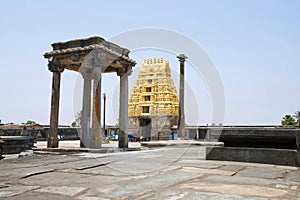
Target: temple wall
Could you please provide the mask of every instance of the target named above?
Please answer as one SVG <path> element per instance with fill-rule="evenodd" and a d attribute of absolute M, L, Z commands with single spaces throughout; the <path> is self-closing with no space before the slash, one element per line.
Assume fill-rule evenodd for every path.
<path fill-rule="evenodd" d="M 145 138 L 146 137 L 151 137 L 151 139 L 156 140 L 160 139 L 161 140 L 168 140 L 172 132 L 171 127 L 176 126 L 177 124 L 178 117 L 176 116 L 152 116 L 145 118 L 152 121 L 151 122 L 151 123 L 145 126 L 140 126 L 140 120 L 144 117 L 140 117 L 136 116 L 137 117 L 129 117 L 129 133 L 135 136 L 140 138 L 141 137 Z M 149 128 L 147 134 L 143 133 L 142 129 L 146 127 L 147 127 Z"/>

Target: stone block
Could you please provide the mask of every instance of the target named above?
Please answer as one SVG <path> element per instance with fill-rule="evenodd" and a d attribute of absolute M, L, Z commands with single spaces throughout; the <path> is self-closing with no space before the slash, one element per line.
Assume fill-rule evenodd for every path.
<path fill-rule="evenodd" d="M 249 162 L 260 163 L 271 164 L 282 165 L 295 166 L 299 166 L 299 154 L 297 150 L 279 149 L 256 148 L 236 147 L 206 147 L 206 152 L 208 152 L 206 156 L 206 160 L 219 160 L 228 161 Z"/>
<path fill-rule="evenodd" d="M 300 153 L 300 130 L 297 130 L 296 135 L 296 141 L 297 149 Z"/>

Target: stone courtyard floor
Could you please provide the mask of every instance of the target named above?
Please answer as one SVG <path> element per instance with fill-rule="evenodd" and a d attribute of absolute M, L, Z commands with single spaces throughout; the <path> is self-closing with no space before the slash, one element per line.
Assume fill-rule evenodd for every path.
<path fill-rule="evenodd" d="M 73 151 L 65 152 L 56 152 L 36 151 L 32 153 L 22 153 L 20 157 L 11 155 L 0 161 L 0 199 L 32 199 L 36 200 L 53 199 L 57 200 L 78 199 L 94 200 L 99 199 L 168 199 L 172 200 L 185 199 L 300 199 L 300 168 L 295 167 L 248 163 L 216 161 L 205 161 L 205 147 L 201 146 L 183 144 L 149 149 L 144 147 L 139 151 L 130 151 L 120 152 L 109 144 L 106 148 L 108 153 L 98 153 Z M 71 144 L 66 143 L 60 148 L 74 148 Z M 139 143 L 131 143 L 133 147 L 139 146 Z M 39 143 L 40 147 L 44 143 Z"/>

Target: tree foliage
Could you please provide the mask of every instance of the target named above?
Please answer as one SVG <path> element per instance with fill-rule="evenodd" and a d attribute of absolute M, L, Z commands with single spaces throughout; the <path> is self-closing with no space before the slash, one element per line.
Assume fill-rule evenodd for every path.
<path fill-rule="evenodd" d="M 295 126 L 296 124 L 296 122 L 294 118 L 290 115 L 285 115 L 282 120 L 281 123 L 283 126 Z"/>
<path fill-rule="evenodd" d="M 81 127 L 82 115 L 82 111 L 81 111 L 77 113 L 75 117 L 75 121 L 72 122 L 71 126 L 74 127 Z"/>
<path fill-rule="evenodd" d="M 26 120 L 28 121 L 21 123 L 24 125 L 30 125 L 28 126 L 33 125 L 39 125 L 39 124 L 32 120 Z"/>
<path fill-rule="evenodd" d="M 282 119 L 281 124 L 284 126 L 300 126 L 300 112 L 299 110 L 297 111 L 292 115 L 285 115 Z"/>
<path fill-rule="evenodd" d="M 293 116 L 295 118 L 296 122 L 296 126 L 300 126 L 300 111 L 296 111 Z"/>

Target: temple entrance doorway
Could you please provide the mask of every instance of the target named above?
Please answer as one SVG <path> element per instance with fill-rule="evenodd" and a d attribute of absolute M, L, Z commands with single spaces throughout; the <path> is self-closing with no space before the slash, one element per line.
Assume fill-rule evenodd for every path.
<path fill-rule="evenodd" d="M 139 129 L 140 138 L 142 137 L 144 140 L 149 141 L 151 140 L 151 128 L 152 124 L 151 122 L 151 118 L 145 118 L 143 117 L 139 119 L 140 124 Z"/>

